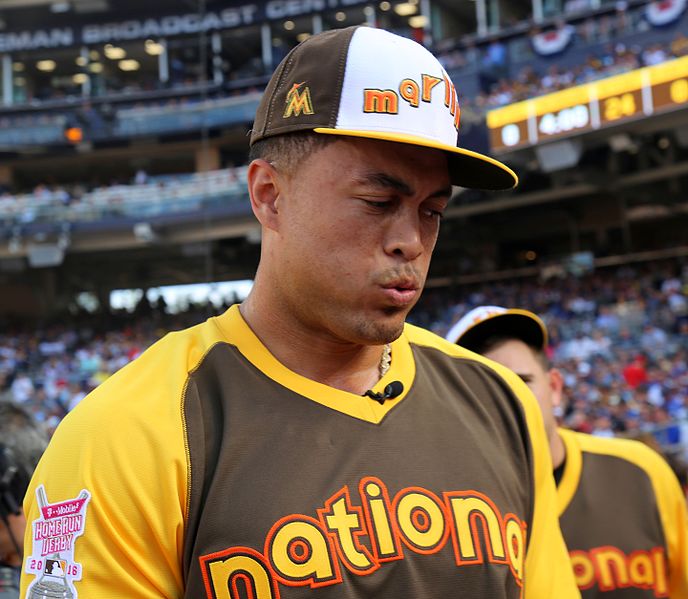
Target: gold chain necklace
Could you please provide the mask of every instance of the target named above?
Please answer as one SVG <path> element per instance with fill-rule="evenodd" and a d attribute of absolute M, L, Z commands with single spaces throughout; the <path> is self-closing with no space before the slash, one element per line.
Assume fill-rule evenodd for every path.
<path fill-rule="evenodd" d="M 384 344 L 383 350 L 379 365 L 380 378 L 384 377 L 389 370 L 391 363 L 391 344 Z"/>

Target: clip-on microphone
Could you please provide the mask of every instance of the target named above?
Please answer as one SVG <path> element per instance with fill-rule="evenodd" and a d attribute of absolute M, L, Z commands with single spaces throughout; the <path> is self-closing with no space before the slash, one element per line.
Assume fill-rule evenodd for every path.
<path fill-rule="evenodd" d="M 381 393 L 370 390 L 366 391 L 363 395 L 369 397 L 382 405 L 386 399 L 393 399 L 399 396 L 404 390 L 403 384 L 399 381 L 393 381 L 385 387 L 383 392 Z"/>

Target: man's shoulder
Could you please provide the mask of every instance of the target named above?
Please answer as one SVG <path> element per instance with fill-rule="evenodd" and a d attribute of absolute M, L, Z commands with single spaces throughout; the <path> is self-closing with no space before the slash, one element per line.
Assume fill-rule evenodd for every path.
<path fill-rule="evenodd" d="M 508 384 L 512 391 L 521 398 L 528 396 L 527 402 L 532 399 L 532 394 L 520 378 L 513 372 L 502 365 L 443 338 L 425 329 L 406 323 L 404 333 L 410 345 L 416 347 L 433 349 L 447 357 L 463 363 L 469 362 L 476 367 L 496 375 Z"/>
<path fill-rule="evenodd" d="M 623 438 L 598 437 L 594 435 L 559 428 L 559 433 L 568 445 L 572 443 L 579 447 L 583 454 L 592 454 L 617 458 L 635 465 L 647 472 L 654 472 L 658 469 L 669 468 L 666 460 L 656 451 L 641 441 Z"/>
<path fill-rule="evenodd" d="M 214 317 L 204 322 L 186 329 L 168 333 L 150 346 L 139 356 L 104 381 L 76 406 L 61 425 L 73 420 L 86 421 L 105 419 L 115 421 L 122 417 L 130 417 L 137 414 L 144 418 L 153 411 L 164 410 L 167 403 L 182 401 L 183 390 L 189 377 L 198 367 L 214 346 L 225 341 Z"/>
<path fill-rule="evenodd" d="M 436 360 L 440 371 L 447 360 L 454 362 L 459 375 L 465 383 L 471 381 L 478 384 L 473 389 L 487 405 L 489 397 L 505 399 L 511 406 L 518 406 L 517 410 L 525 418 L 532 441 L 537 449 L 546 445 L 546 438 L 539 436 L 542 425 L 542 415 L 538 404 L 530 389 L 518 375 L 504 366 L 470 350 L 448 341 L 431 332 L 415 326 L 406 324 L 405 335 L 410 345 L 424 350 L 430 348 L 433 355 L 429 360 Z"/>
<path fill-rule="evenodd" d="M 404 333 L 410 345 L 423 348 L 430 348 L 442 353 L 448 357 L 463 360 L 468 360 L 485 365 L 493 369 L 500 366 L 486 358 L 463 347 L 449 341 L 426 329 L 407 323 L 405 326 Z"/>

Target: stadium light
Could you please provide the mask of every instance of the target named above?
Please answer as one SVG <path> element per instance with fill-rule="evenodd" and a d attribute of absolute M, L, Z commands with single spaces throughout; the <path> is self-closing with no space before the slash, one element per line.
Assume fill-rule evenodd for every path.
<path fill-rule="evenodd" d="M 306 32 L 305 32 L 297 35 L 297 40 L 298 42 L 302 42 L 311 37 L 311 34 Z"/>
<path fill-rule="evenodd" d="M 75 60 L 75 64 L 78 66 L 83 67 L 87 65 L 88 63 L 88 59 L 84 56 L 78 56 Z"/>
<path fill-rule="evenodd" d="M 19 62 L 15 62 L 14 64 L 13 62 L 13 70 L 16 72 L 23 72 L 25 69 L 25 67 L 24 63 Z"/>
<path fill-rule="evenodd" d="M 163 44 L 153 41 L 155 40 L 148 39 L 145 43 L 145 49 L 146 53 L 152 56 L 159 56 L 164 52 L 164 48 Z"/>
<path fill-rule="evenodd" d="M 56 62 L 51 59 L 44 59 L 46 60 L 41 60 L 36 63 L 36 68 L 41 71 L 48 72 L 54 71 L 56 67 Z"/>
<path fill-rule="evenodd" d="M 403 2 L 405 3 L 398 4 L 394 7 L 394 11 L 400 16 L 404 17 L 406 16 L 410 16 L 416 13 L 418 9 L 416 5 L 412 4 L 409 2 Z"/>
<path fill-rule="evenodd" d="M 409 18 L 408 21 L 409 25 L 413 28 L 421 29 L 427 26 L 429 21 L 426 15 L 416 15 Z"/>
<path fill-rule="evenodd" d="M 72 77 L 72 81 L 76 84 L 80 85 L 85 83 L 88 79 L 88 75 L 84 73 L 77 73 Z"/>
<path fill-rule="evenodd" d="M 112 60 L 120 60 L 126 57 L 126 51 L 122 48 L 114 46 L 111 44 L 107 44 L 104 49 L 105 56 Z"/>
<path fill-rule="evenodd" d="M 379 6 L 382 11 L 389 11 L 391 7 L 391 3 L 385 0 L 386 1 L 381 2 Z"/>
<path fill-rule="evenodd" d="M 100 57 L 100 55 L 98 51 L 96 50 L 91 50 L 89 53 L 89 58 L 92 60 L 98 60 Z"/>
<path fill-rule="evenodd" d="M 290 20 L 286 20 L 283 25 L 284 29 L 290 31 L 294 29 L 295 28 L 295 24 L 294 21 Z"/>
<path fill-rule="evenodd" d="M 102 63 L 94 62 L 89 65 L 88 69 L 93 73 L 102 73 L 104 68 Z"/>
<path fill-rule="evenodd" d="M 135 71 L 140 68 L 140 64 L 137 60 L 131 59 L 121 60 L 118 64 L 119 68 L 124 71 Z"/>

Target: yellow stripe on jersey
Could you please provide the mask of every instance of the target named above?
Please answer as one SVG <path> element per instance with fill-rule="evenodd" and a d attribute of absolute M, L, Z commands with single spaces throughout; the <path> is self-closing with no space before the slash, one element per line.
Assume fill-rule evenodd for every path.
<path fill-rule="evenodd" d="M 566 452 L 566 461 L 563 475 L 557 489 L 558 508 L 559 518 L 565 512 L 574 496 L 579 485 L 582 469 L 582 455 L 580 447 L 576 442 L 576 436 L 563 429 L 559 429 L 560 435 L 564 443 Z"/>

